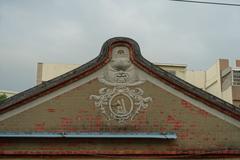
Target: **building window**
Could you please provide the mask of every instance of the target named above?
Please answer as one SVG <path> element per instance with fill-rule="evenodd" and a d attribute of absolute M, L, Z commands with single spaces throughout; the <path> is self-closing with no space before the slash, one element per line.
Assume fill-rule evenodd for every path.
<path fill-rule="evenodd" d="M 240 70 L 233 70 L 233 85 L 236 86 L 240 86 Z"/>

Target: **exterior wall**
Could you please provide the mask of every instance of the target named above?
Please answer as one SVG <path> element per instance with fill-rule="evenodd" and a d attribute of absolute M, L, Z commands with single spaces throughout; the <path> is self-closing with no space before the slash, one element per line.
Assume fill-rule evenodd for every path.
<path fill-rule="evenodd" d="M 240 93 L 239 95 L 240 91 L 240 86 L 234 86 L 232 87 L 233 93 L 233 100 L 240 100 Z"/>
<path fill-rule="evenodd" d="M 229 67 L 227 68 L 221 72 L 221 76 L 222 86 L 222 91 L 223 91 L 229 88 L 230 87 L 232 87 L 232 71 L 231 67 Z"/>
<path fill-rule="evenodd" d="M 47 81 L 56 77 L 63 74 L 76 68 L 80 66 L 79 64 L 48 64 L 38 63 L 37 66 L 37 84 L 39 84 L 44 81 Z"/>
<path fill-rule="evenodd" d="M 221 76 L 222 86 L 221 85 L 222 93 L 222 98 L 225 100 L 230 103 L 233 103 L 233 97 L 232 97 L 233 95 L 232 86 L 233 88 L 232 83 L 232 74 L 231 70 L 232 71 L 230 67 L 228 67 L 221 72 Z"/>
<path fill-rule="evenodd" d="M 240 86 L 233 86 L 232 89 L 232 94 L 233 104 L 236 106 L 240 107 Z"/>
<path fill-rule="evenodd" d="M 233 105 L 240 107 L 240 100 L 233 100 Z"/>
<path fill-rule="evenodd" d="M 225 100 L 226 101 L 236 106 L 240 107 L 240 92 L 237 88 L 239 87 L 237 86 L 233 86 L 232 81 L 232 73 L 233 69 L 229 66 L 229 61 L 226 59 L 220 59 L 208 69 L 205 71 L 194 71 L 186 70 L 184 73 L 186 74 L 183 76 L 179 76 L 176 74 L 178 77 L 214 95 Z M 238 65 L 240 60 L 236 60 L 236 66 L 238 70 Z M 166 67 L 165 68 L 162 67 L 164 70 Z"/>
<path fill-rule="evenodd" d="M 194 71 L 188 70 L 186 71 L 185 80 L 188 82 L 192 84 L 193 84 L 199 88 L 203 89 L 204 91 L 205 89 L 205 80 L 206 76 L 205 75 L 205 71 Z"/>
<path fill-rule="evenodd" d="M 43 157 L 65 159 L 71 157 L 80 159 L 93 158 L 99 159 L 110 158 L 132 158 L 136 159 L 163 158 L 205 158 L 240 157 L 240 127 L 239 114 L 234 107 L 215 97 L 210 95 L 170 74 L 159 69 L 140 56 L 140 51 L 136 42 L 128 38 L 119 37 L 108 40 L 103 46 L 99 58 L 91 61 L 82 67 L 47 83 L 36 86 L 4 102 L 0 106 L 1 111 L 0 118 L 0 155 L 10 158 L 17 156 L 27 158 Z M 44 77 L 44 65 L 40 64 L 38 77 Z M 220 64 L 220 72 L 223 68 L 225 62 Z M 93 137 L 82 137 L 83 133 Z M 104 139 L 95 135 L 101 136 L 108 135 Z M 126 137 L 129 133 L 132 137 Z"/>
<path fill-rule="evenodd" d="M 237 59 L 236 62 L 236 67 L 240 67 L 240 59 Z"/>
<path fill-rule="evenodd" d="M 186 65 L 176 64 L 156 64 L 157 66 L 171 73 L 173 73 L 177 76 L 182 79 L 185 79 L 186 71 L 186 67 L 187 67 Z"/>
<path fill-rule="evenodd" d="M 222 94 L 222 98 L 226 101 L 230 103 L 233 103 L 232 96 L 232 91 L 233 93 L 232 88 L 233 87 L 229 87 L 223 91 Z"/>
<path fill-rule="evenodd" d="M 0 122 L 0 130 L 9 131 L 40 131 L 63 132 L 118 132 L 122 133 L 135 132 L 168 132 L 166 131 L 176 132 L 178 138 L 175 140 L 160 140 L 156 139 L 152 140 L 143 139 L 138 140 L 130 139 L 114 139 L 110 141 L 102 139 L 97 140 L 91 139 L 43 139 L 39 140 L 33 139 L 24 139 L 20 140 L 0 139 L 1 144 L 0 149 L 1 152 L 10 151 L 17 153 L 33 153 L 35 152 L 43 154 L 50 153 L 52 154 L 57 153 L 81 153 L 98 155 L 99 154 L 124 154 L 128 155 L 141 154 L 177 154 L 192 153 L 196 151 L 200 153 L 210 152 L 215 150 L 222 151 L 231 149 L 235 150 L 239 150 L 240 139 L 239 138 L 240 128 L 225 121 L 207 112 L 192 104 L 191 101 L 187 101 L 147 81 L 143 84 L 136 86 L 143 89 L 145 95 L 152 97 L 153 101 L 146 109 L 138 114 L 133 120 L 129 120 L 126 124 L 120 124 L 114 120 L 107 120 L 103 114 L 96 108 L 93 101 L 89 100 L 89 95 L 98 94 L 99 89 L 106 87 L 96 79 L 45 102 L 14 116 Z"/>
<path fill-rule="evenodd" d="M 221 87 L 220 72 L 219 65 L 219 61 L 212 66 L 206 71 L 206 86 L 205 90 L 210 93 L 220 98 L 221 98 Z"/>

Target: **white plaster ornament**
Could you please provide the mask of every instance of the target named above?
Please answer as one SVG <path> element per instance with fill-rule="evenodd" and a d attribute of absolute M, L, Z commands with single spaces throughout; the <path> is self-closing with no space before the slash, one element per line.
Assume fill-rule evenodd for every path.
<path fill-rule="evenodd" d="M 148 103 L 152 101 L 152 97 L 143 97 L 144 92 L 141 88 L 137 88 L 131 89 L 128 87 L 138 85 L 145 82 L 144 80 L 140 80 L 137 74 L 135 66 L 131 62 L 129 56 L 129 51 L 127 47 L 115 47 L 113 50 L 112 58 L 109 64 L 105 68 L 102 76 L 97 79 L 101 82 L 110 87 L 101 88 L 99 91 L 99 95 L 90 95 L 90 99 L 95 101 L 95 105 L 105 116 L 109 120 L 115 120 L 120 123 L 125 123 L 128 119 L 133 120 L 138 113 L 146 108 L 150 105 Z"/>

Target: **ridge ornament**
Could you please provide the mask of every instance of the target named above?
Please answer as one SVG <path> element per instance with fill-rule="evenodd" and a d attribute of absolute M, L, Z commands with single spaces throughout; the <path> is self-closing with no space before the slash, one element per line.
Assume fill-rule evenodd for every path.
<path fill-rule="evenodd" d="M 103 113 L 108 120 L 115 120 L 120 123 L 125 123 L 128 119 L 133 120 L 138 113 L 146 108 L 150 105 L 148 103 L 152 101 L 151 97 L 143 98 L 144 91 L 140 88 L 136 88 L 132 89 L 128 88 L 144 83 L 144 80 L 140 80 L 135 67 L 130 61 L 129 50 L 127 47 L 119 46 L 114 48 L 113 49 L 112 53 L 112 58 L 110 62 L 106 67 L 103 72 L 103 76 L 99 77 L 99 81 L 110 87 L 101 88 L 99 91 L 99 95 L 91 95 L 89 99 L 94 100 L 95 106 Z"/>

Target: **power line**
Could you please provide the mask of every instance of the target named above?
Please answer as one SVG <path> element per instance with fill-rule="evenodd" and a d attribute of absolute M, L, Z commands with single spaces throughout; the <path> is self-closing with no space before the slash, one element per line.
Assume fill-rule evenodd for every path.
<path fill-rule="evenodd" d="M 172 1 L 182 2 L 197 3 L 206 4 L 219 5 L 232 6 L 236 6 L 240 7 L 240 4 L 230 3 L 226 3 L 216 2 L 202 1 L 187 0 L 169 0 Z"/>

